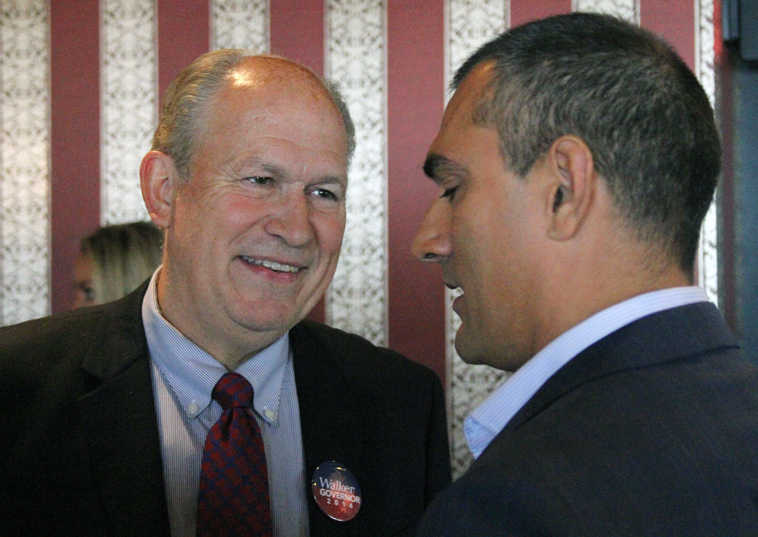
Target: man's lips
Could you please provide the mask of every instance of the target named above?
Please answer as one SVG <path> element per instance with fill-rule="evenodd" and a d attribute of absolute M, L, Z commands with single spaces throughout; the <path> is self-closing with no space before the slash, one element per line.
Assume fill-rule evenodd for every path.
<path fill-rule="evenodd" d="M 446 287 L 452 291 L 457 291 L 457 296 L 454 295 L 455 297 L 452 303 L 452 308 L 456 313 L 460 314 L 459 308 L 464 296 L 463 291 L 461 287 L 456 281 L 451 278 L 443 277 L 443 280 Z"/>
<path fill-rule="evenodd" d="M 452 306 L 453 311 L 457 313 L 460 316 L 461 315 L 459 309 L 460 309 L 460 305 L 464 299 L 464 295 L 462 294 L 453 299 Z"/>
<path fill-rule="evenodd" d="M 240 255 L 239 258 L 249 265 L 262 267 L 271 270 L 275 272 L 295 274 L 307 268 L 307 266 L 295 263 L 283 261 L 278 261 L 262 258 L 256 258 L 245 255 Z"/>
<path fill-rule="evenodd" d="M 443 281 L 445 285 L 448 289 L 454 290 L 459 288 L 460 286 L 459 284 L 455 283 L 453 279 L 445 277 L 443 276 Z"/>

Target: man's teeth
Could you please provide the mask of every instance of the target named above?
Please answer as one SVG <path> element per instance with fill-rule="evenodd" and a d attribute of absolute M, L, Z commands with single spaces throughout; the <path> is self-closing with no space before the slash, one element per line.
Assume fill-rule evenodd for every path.
<path fill-rule="evenodd" d="M 262 266 L 269 269 L 279 272 L 285 272 L 294 273 L 299 271 L 300 267 L 278 263 L 278 262 L 267 260 L 260 260 L 243 255 L 242 258 L 248 263 L 253 265 Z"/>

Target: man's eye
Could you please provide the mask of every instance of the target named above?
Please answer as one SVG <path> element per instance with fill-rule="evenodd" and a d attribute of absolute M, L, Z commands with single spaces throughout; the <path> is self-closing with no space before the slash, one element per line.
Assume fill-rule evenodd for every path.
<path fill-rule="evenodd" d="M 339 199 L 335 193 L 330 190 L 322 188 L 317 188 L 312 191 L 317 197 L 328 200 L 333 201 L 338 201 Z"/>
<path fill-rule="evenodd" d="M 94 302 L 95 296 L 94 288 L 86 283 L 77 283 L 77 288 L 82 294 L 87 302 Z"/>
<path fill-rule="evenodd" d="M 250 176 L 243 179 L 246 181 L 258 185 L 265 185 L 269 184 L 274 181 L 271 177 L 263 176 Z"/>
<path fill-rule="evenodd" d="M 440 197 L 443 198 L 448 198 L 451 200 L 453 199 L 458 188 L 458 186 L 445 189 Z"/>

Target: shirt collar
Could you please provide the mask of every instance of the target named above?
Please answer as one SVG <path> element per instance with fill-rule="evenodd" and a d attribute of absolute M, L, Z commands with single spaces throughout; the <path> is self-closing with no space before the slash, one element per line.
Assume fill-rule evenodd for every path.
<path fill-rule="evenodd" d="M 227 371 L 226 367 L 186 337 L 161 314 L 157 300 L 156 284 L 160 266 L 152 276 L 142 304 L 142 315 L 150 356 L 187 417 L 193 420 L 211 405 L 211 392 L 218 381 Z M 241 364 L 235 371 L 250 382 L 254 390 L 254 409 L 267 423 L 277 424 L 282 384 L 287 363 L 291 359 L 288 332 L 273 343 Z"/>
<path fill-rule="evenodd" d="M 565 332 L 551 342 L 525 363 L 464 420 L 464 433 L 471 451 L 476 459 L 514 416 L 549 378 L 574 357 L 596 342 L 622 327 L 648 315 L 672 308 L 709 300 L 701 288 L 691 286 L 666 289 L 642 294 L 612 306 L 591 316 Z"/>

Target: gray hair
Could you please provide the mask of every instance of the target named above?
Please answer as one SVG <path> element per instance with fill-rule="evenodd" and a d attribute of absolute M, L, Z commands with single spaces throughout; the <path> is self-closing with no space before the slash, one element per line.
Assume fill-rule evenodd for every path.
<path fill-rule="evenodd" d="M 540 20 L 515 28 L 481 47 L 457 72 L 452 85 L 455 89 L 476 65 L 490 61 L 494 64 L 491 82 L 475 109 L 473 121 L 497 128 L 505 164 L 522 178 L 558 137 L 569 134 L 580 137 L 590 147 L 597 172 L 605 179 L 614 201 L 628 227 L 644 241 L 675 257 L 682 268 L 691 273 L 697 248 L 700 226 L 712 199 L 720 170 L 721 146 L 709 100 L 691 70 L 663 40 L 648 31 L 607 15 L 575 13 Z"/>
<path fill-rule="evenodd" d="M 194 147 L 195 136 L 199 133 L 197 124 L 212 97 L 224 84 L 230 72 L 245 59 L 252 56 L 249 52 L 239 49 L 221 49 L 201 55 L 188 66 L 171 82 L 164 95 L 158 125 L 153 136 L 151 149 L 160 151 L 172 157 L 178 172 L 184 178 L 188 178 Z M 348 163 L 352 156 L 355 146 L 355 128 L 347 106 L 335 84 L 321 79 L 314 74 L 313 76 L 322 82 L 332 102 L 340 113 L 346 133 Z"/>

